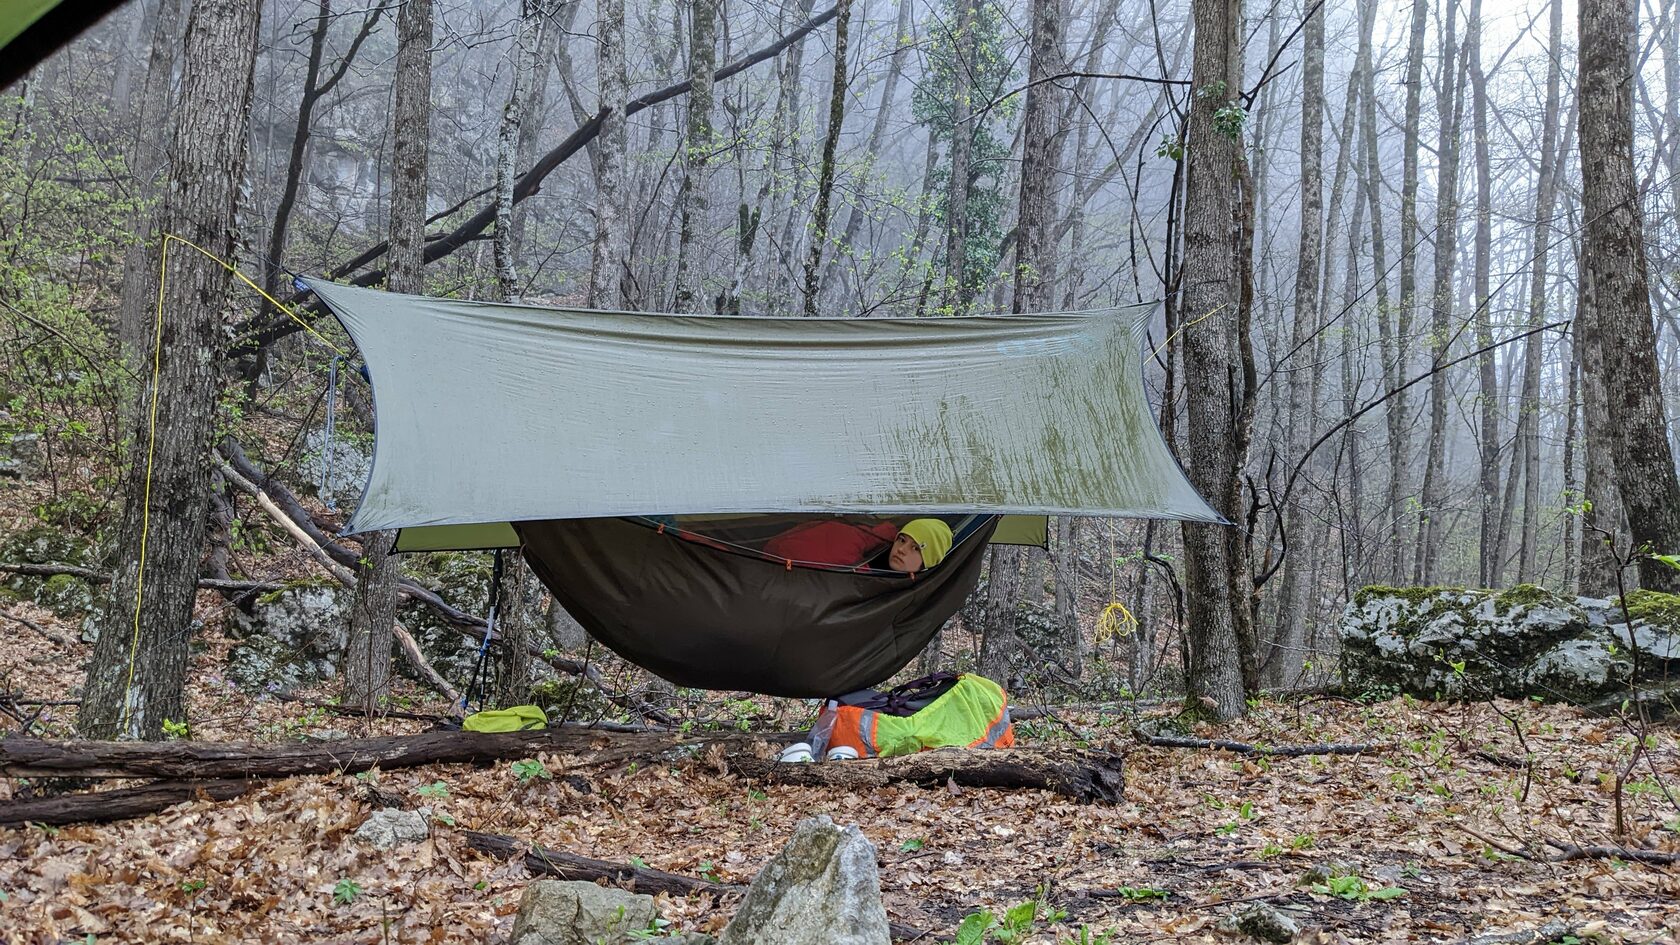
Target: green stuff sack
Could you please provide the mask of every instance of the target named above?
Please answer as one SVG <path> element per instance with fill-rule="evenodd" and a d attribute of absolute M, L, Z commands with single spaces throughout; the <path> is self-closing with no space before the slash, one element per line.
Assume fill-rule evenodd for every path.
<path fill-rule="evenodd" d="M 543 710 L 535 705 L 521 705 L 502 709 L 481 711 L 466 717 L 462 724 L 463 730 L 477 732 L 500 733 L 542 729 L 547 727 L 548 719 Z"/>

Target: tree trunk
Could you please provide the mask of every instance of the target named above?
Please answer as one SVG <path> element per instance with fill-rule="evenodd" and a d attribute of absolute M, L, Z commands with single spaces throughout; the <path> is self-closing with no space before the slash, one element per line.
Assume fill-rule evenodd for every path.
<path fill-rule="evenodd" d="M 1384 392 L 1389 395 L 1385 409 L 1389 467 L 1383 509 L 1388 535 L 1385 576 L 1389 583 L 1403 583 L 1404 498 L 1408 480 L 1409 450 L 1405 392 L 1396 392 L 1403 380 L 1405 345 L 1396 328 L 1388 282 L 1381 182 L 1383 178 L 1378 142 L 1373 46 L 1376 0 L 1362 0 L 1359 10 L 1360 30 L 1355 65 L 1361 85 L 1361 130 L 1363 158 L 1361 181 L 1371 219 L 1371 249 L 1375 304 Z M 1410 251 L 1402 244 L 1402 254 Z"/>
<path fill-rule="evenodd" d="M 1533 232 L 1528 328 L 1535 328 L 1544 323 L 1547 316 L 1549 245 L 1553 237 L 1552 218 L 1556 209 L 1557 171 L 1567 147 L 1559 149 L 1561 63 L 1563 45 L 1562 0 L 1553 0 L 1550 11 L 1549 48 L 1555 51 L 1548 59 L 1535 225 Z M 1519 583 L 1535 580 L 1540 502 L 1540 460 L 1539 425 L 1541 375 L 1543 351 L 1541 334 L 1535 333 L 1525 341 L 1517 440 L 1523 459 L 1524 494 L 1517 576 Z"/>
<path fill-rule="evenodd" d="M 428 188 L 428 161 L 431 76 L 432 0 L 407 0 L 398 16 L 398 43 L 393 114 L 393 157 L 390 222 L 390 256 L 385 285 L 388 291 L 417 294 L 424 293 L 424 237 Z M 381 708 L 390 693 L 392 647 L 400 566 L 390 551 L 396 532 L 380 532 L 367 534 L 352 605 L 345 668 L 344 703 L 371 711 Z"/>
<path fill-rule="evenodd" d="M 1186 471 L 1202 496 L 1230 521 L 1242 521 L 1239 471 L 1245 449 L 1253 380 L 1252 354 L 1246 343 L 1250 247 L 1243 219 L 1247 180 L 1241 131 L 1215 115 L 1228 116 L 1242 87 L 1241 15 L 1239 0 L 1194 0 L 1193 89 L 1187 136 L 1188 177 L 1185 198 L 1182 309 L 1187 456 Z M 1187 696 L 1210 701 L 1217 718 L 1233 718 L 1245 713 L 1244 680 L 1254 654 L 1244 653 L 1249 591 L 1246 555 L 1237 560 L 1225 526 L 1184 524 L 1190 658 Z"/>
<path fill-rule="evenodd" d="M 1581 341 L 1599 352 L 1587 365 L 1602 368 L 1616 481 L 1636 550 L 1661 553 L 1680 552 L 1680 489 L 1667 432 L 1647 278 L 1642 213 L 1633 160 L 1632 98 L 1636 8 L 1633 0 L 1582 0 L 1579 9 L 1579 136 L 1582 165 L 1585 270 L 1592 280 L 1591 315 Z M 1648 558 L 1639 559 L 1639 578 L 1643 588 L 1670 592 L 1680 591 L 1680 571 Z"/>
<path fill-rule="evenodd" d="M 891 38 L 892 49 L 883 83 L 882 97 L 865 151 L 864 167 L 871 170 L 881 151 L 893 110 L 895 94 L 904 71 L 904 64 L 911 46 L 905 39 L 910 33 L 912 0 L 899 0 L 896 28 Z M 852 202 L 840 237 L 824 268 L 822 283 L 832 289 L 842 257 L 850 254 L 866 214 L 860 202 Z"/>
<path fill-rule="evenodd" d="M 626 111 L 629 93 L 624 42 L 625 13 L 623 0 L 603 0 L 599 25 L 598 65 L 600 89 L 600 110 L 605 116 L 599 138 L 601 158 L 597 172 L 596 231 L 591 260 L 587 305 L 599 309 L 629 308 L 626 268 L 630 254 L 625 182 L 628 142 Z"/>
<path fill-rule="evenodd" d="M 978 660 L 980 674 L 1008 688 L 1012 677 L 1018 676 L 1019 643 L 1016 628 L 1022 589 L 1022 566 L 1026 556 L 1023 548 L 994 544 L 989 550 L 988 583 L 984 610 L 981 648 Z"/>
<path fill-rule="evenodd" d="M 716 69 L 715 29 L 720 0 L 690 0 L 691 25 L 689 69 L 692 86 L 688 101 L 687 126 L 684 143 L 682 188 L 679 195 L 680 223 L 676 263 L 674 311 L 685 312 L 694 310 L 700 297 L 694 241 L 696 227 L 704 228 L 708 205 L 707 157 L 714 146 L 711 115 L 714 104 L 713 86 Z"/>
<path fill-rule="evenodd" d="M 545 31 L 549 28 L 547 4 L 541 0 L 527 0 L 514 38 L 512 52 L 512 87 L 504 107 L 497 140 L 495 197 L 496 218 L 493 251 L 500 301 L 514 301 L 520 296 L 515 259 L 516 248 L 513 233 L 515 164 L 530 102 L 530 88 L 538 68 L 537 57 Z"/>
<path fill-rule="evenodd" d="M 948 158 L 948 185 L 945 208 L 946 237 L 945 254 L 945 290 L 942 304 L 951 314 L 964 314 L 973 295 L 967 268 L 968 242 L 968 202 L 971 184 L 971 160 L 974 130 L 971 126 L 974 63 L 977 55 L 975 36 L 978 0 L 956 0 L 957 12 L 953 49 L 958 64 L 953 71 L 951 143 Z"/>
<path fill-rule="evenodd" d="M 1062 0 L 1040 0 L 1032 4 L 1031 52 L 1023 124 L 1023 151 L 1018 215 L 1016 229 L 1016 262 L 1014 278 L 1014 312 L 1041 312 L 1054 305 L 1056 272 L 1055 206 L 1054 191 L 1060 172 L 1062 129 L 1057 127 L 1061 96 L 1055 84 L 1047 79 L 1064 71 Z"/>
<path fill-rule="evenodd" d="M 1292 328 L 1289 353 L 1296 360 L 1287 374 L 1289 400 L 1285 417 L 1288 461 L 1292 466 L 1304 453 L 1312 436 L 1318 404 L 1310 395 L 1323 368 L 1308 350 L 1318 335 L 1320 276 L 1323 255 L 1322 168 L 1324 101 L 1324 11 L 1317 6 L 1306 19 L 1302 40 L 1302 102 L 1301 106 L 1299 232 Z M 1312 542 L 1303 541 L 1309 520 L 1299 499 L 1293 494 L 1283 516 L 1294 537 L 1283 564 L 1275 647 L 1264 656 L 1265 673 L 1271 685 L 1284 686 L 1292 683 L 1303 660 L 1306 637 L 1306 602 Z"/>
<path fill-rule="evenodd" d="M 849 23 L 851 18 L 852 0 L 839 0 L 839 10 L 836 21 L 836 38 L 833 53 L 834 64 L 828 120 L 819 172 L 819 180 L 812 238 L 804 271 L 803 313 L 806 318 L 817 315 L 817 299 L 819 290 L 818 273 L 828 236 L 837 147 L 845 116 L 845 99 L 849 91 L 847 79 L 846 62 Z"/>
<path fill-rule="evenodd" d="M 1402 379 L 1408 374 L 1410 333 L 1416 300 L 1417 201 L 1419 169 L 1422 69 L 1429 0 L 1413 0 L 1405 79 L 1404 143 L 1399 235 L 1400 295 L 1395 317 L 1393 361 L 1395 376 Z M 1391 491 L 1394 528 L 1392 553 L 1393 583 L 1403 583 L 1407 576 L 1403 502 L 1410 488 L 1409 466 L 1411 459 L 1409 443 L 1407 391 L 1396 392 L 1390 401 L 1391 423 L 1395 425 Z M 1380 215 L 1380 201 L 1372 205 L 1374 219 Z M 1374 107 L 1372 103 L 1372 127 L 1368 133 L 1375 136 Z"/>
<path fill-rule="evenodd" d="M 207 456 L 212 443 L 221 359 L 221 308 L 227 296 L 230 276 L 219 263 L 176 245 L 151 343 L 155 369 L 143 378 L 134 410 L 130 411 L 132 455 L 111 583 L 100 618 L 101 633 L 90 664 L 76 728 L 86 738 L 161 738 L 165 721 L 185 722 L 184 688 L 200 558 L 204 548 L 210 485 Z M 184 46 L 182 88 L 172 145 L 169 183 L 157 220 L 157 232 L 180 235 L 224 259 L 234 256 L 236 241 L 233 228 L 244 168 L 258 24 L 258 7 L 238 0 L 198 0 L 190 17 Z"/>
<path fill-rule="evenodd" d="M 1474 0 L 1471 9 L 1465 52 L 1470 77 L 1476 182 L 1475 226 L 1473 272 L 1473 313 L 1478 348 L 1490 348 L 1494 340 L 1491 307 L 1491 163 L 1489 147 L 1487 83 L 1481 60 L 1482 17 L 1480 0 Z M 1502 547 L 1499 469 L 1501 445 L 1501 400 L 1495 350 L 1487 350 L 1478 357 L 1479 400 L 1479 453 L 1480 538 L 1478 545 L 1478 586 L 1497 587 L 1502 581 Z"/>
<path fill-rule="evenodd" d="M 537 605 L 540 591 L 535 584 L 535 579 L 520 550 L 503 551 L 505 563 L 498 598 L 496 629 L 500 638 L 494 652 L 497 663 L 496 686 L 490 697 L 491 705 L 500 708 L 528 703 L 533 679 L 531 646 L 536 643 Z"/>
<path fill-rule="evenodd" d="M 137 131 L 130 158 L 135 194 L 144 198 L 154 194 L 157 178 L 167 169 L 169 121 L 168 117 L 176 55 L 181 45 L 180 28 L 182 0 L 161 0 L 153 30 L 147 75 L 144 82 Z M 133 363 L 141 362 L 150 351 L 157 283 L 156 217 L 137 209 L 134 229 L 137 241 L 124 252 L 122 281 L 119 299 L 118 330 L 125 356 Z"/>
<path fill-rule="evenodd" d="M 1585 267 L 1584 249 L 1577 249 L 1577 279 L 1576 332 L 1580 377 L 1584 439 L 1585 474 L 1583 488 L 1579 591 L 1585 596 L 1608 597 L 1618 594 L 1617 565 L 1610 546 L 1623 547 L 1628 529 L 1617 484 L 1610 425 L 1602 346 L 1588 340 L 1598 329 L 1592 322 L 1597 313 L 1592 272 Z"/>
<path fill-rule="evenodd" d="M 1465 72 L 1456 40 L 1456 4 L 1446 3 L 1444 51 L 1440 72 L 1440 97 L 1433 277 L 1431 285 L 1431 321 L 1430 344 L 1431 366 L 1438 369 L 1431 374 L 1429 385 L 1430 423 L 1413 567 L 1413 584 L 1423 585 L 1434 582 L 1445 531 L 1445 456 L 1449 370 L 1441 367 L 1450 358 L 1455 296 L 1455 277 L 1459 225 L 1458 174 L 1460 154 L 1459 137 L 1463 107 Z"/>

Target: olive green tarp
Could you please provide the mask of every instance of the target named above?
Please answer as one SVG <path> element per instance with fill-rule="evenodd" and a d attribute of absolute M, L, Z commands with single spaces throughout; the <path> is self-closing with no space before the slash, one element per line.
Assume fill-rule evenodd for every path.
<path fill-rule="evenodd" d="M 1100 313 L 920 319 L 742 318 L 563 310 L 404 296 L 307 280 L 353 336 L 367 363 L 375 401 L 376 437 L 369 483 L 349 530 L 399 529 L 420 535 L 409 547 L 474 541 L 506 546 L 509 523 L 523 554 L 557 599 L 593 636 L 626 658 L 682 685 L 806 697 L 848 692 L 883 681 L 914 658 L 977 585 L 986 543 L 1009 515 L 1077 514 L 1221 521 L 1185 479 L 1154 425 L 1140 379 L 1146 306 Z M 912 576 L 880 569 L 879 562 L 809 567 L 762 554 L 764 534 L 800 521 L 795 515 L 941 516 L 960 534 L 944 561 Z"/>

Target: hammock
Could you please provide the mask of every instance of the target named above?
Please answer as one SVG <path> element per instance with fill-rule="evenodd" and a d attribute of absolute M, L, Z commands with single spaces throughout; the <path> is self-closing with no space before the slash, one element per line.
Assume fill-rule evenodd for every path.
<path fill-rule="evenodd" d="M 1005 526 L 1041 544 L 1044 515 L 1073 514 L 1223 521 L 1193 490 L 1155 428 L 1141 383 L 1143 327 L 1154 305 L 1094 313 L 930 319 L 755 318 L 600 312 L 413 297 L 305 280 L 349 331 L 366 360 L 376 406 L 375 448 L 368 483 L 348 530 L 401 529 L 401 550 L 519 546 L 545 584 L 583 626 L 617 653 L 679 684 L 800 696 L 829 696 L 879 683 L 913 658 L 977 582 L 983 545 Z M 898 521 L 943 516 L 961 536 L 943 562 L 914 576 L 782 561 L 761 552 L 764 538 L 807 518 L 846 514 Z"/>

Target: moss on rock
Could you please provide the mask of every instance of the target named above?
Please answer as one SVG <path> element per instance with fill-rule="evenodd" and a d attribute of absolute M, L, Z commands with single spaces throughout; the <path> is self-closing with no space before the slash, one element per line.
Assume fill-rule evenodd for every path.
<path fill-rule="evenodd" d="M 1666 629 L 1680 629 L 1680 595 L 1642 589 L 1630 592 L 1626 598 L 1626 609 L 1635 622 Z"/>

